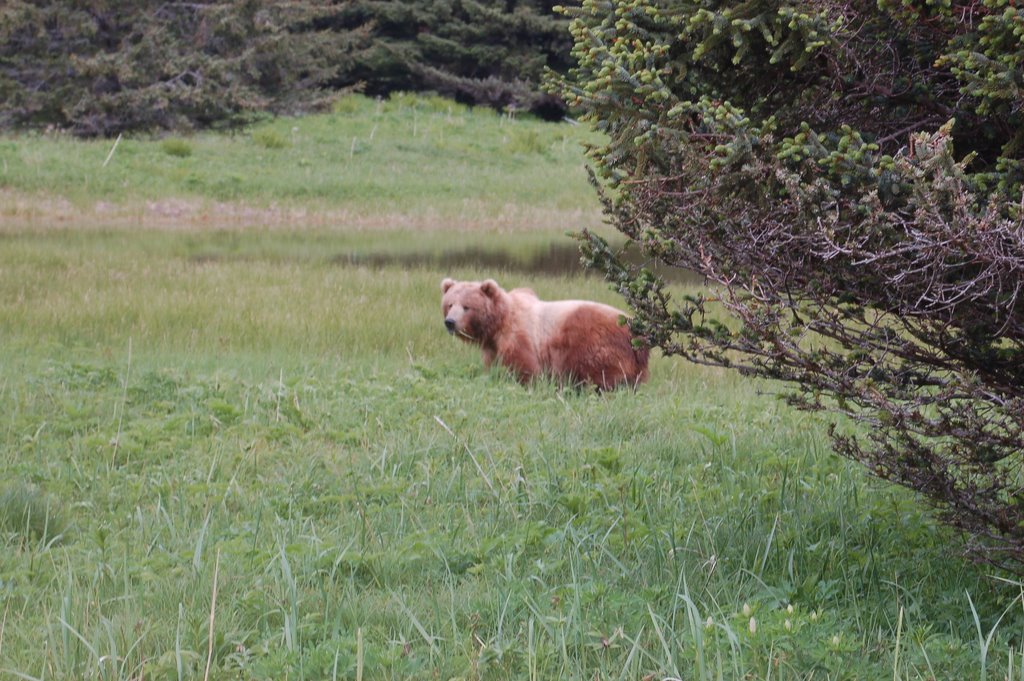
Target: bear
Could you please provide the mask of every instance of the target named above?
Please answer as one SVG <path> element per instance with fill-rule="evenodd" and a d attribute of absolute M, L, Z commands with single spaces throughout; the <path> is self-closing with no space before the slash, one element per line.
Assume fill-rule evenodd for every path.
<path fill-rule="evenodd" d="M 624 384 L 634 388 L 648 379 L 648 348 L 634 346 L 634 338 L 628 326 L 623 322 L 625 315 L 614 307 L 585 300 L 542 301 L 530 288 L 517 288 L 506 292 L 493 278 L 482 281 L 457 281 L 447 277 L 441 283 L 444 323 L 447 331 L 465 341 L 481 347 L 485 366 L 489 368 L 495 360 L 508 368 L 524 386 L 538 376 L 548 376 L 563 385 L 581 386 L 588 384 L 602 392 Z"/>

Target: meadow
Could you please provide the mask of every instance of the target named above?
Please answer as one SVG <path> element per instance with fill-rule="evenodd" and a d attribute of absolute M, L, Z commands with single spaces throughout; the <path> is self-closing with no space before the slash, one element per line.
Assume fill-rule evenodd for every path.
<path fill-rule="evenodd" d="M 426 97 L 401 96 L 385 102 L 350 96 L 328 114 L 266 121 L 244 131 L 173 138 L 76 141 L 57 134 L 0 137 L 0 679 L 919 679 L 1024 679 L 1024 589 L 1015 578 L 961 558 L 962 538 L 939 525 L 909 493 L 881 484 L 829 451 L 826 417 L 794 411 L 777 398 L 778 386 L 654 355 L 650 382 L 634 392 L 564 391 L 543 382 L 523 388 L 444 332 L 439 307 L 441 277 L 494 278 L 509 286 L 530 285 L 544 298 L 583 297 L 619 304 L 601 278 L 539 265 L 552 248 L 571 244 L 566 230 L 605 228 L 583 168 L 582 142 L 597 139 L 585 127 L 515 119 Z"/>

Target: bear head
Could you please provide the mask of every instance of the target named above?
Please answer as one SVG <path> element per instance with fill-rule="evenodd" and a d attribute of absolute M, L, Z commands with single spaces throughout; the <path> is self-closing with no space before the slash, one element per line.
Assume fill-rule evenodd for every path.
<path fill-rule="evenodd" d="M 441 283 L 442 297 L 442 309 L 446 330 L 467 342 L 486 344 L 492 341 L 500 327 L 507 309 L 507 294 L 492 278 L 482 282 L 470 281 L 457 281 L 446 277 Z"/>

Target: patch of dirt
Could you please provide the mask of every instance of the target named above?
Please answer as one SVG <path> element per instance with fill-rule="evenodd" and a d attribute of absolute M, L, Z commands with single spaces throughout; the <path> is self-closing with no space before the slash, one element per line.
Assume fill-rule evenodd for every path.
<path fill-rule="evenodd" d="M 305 229 L 352 231 L 408 230 L 525 232 L 541 229 L 575 229 L 601 226 L 602 220 L 600 210 L 561 209 L 508 204 L 498 207 L 483 201 L 465 200 L 456 212 L 430 209 L 412 212 L 398 212 L 385 209 L 378 213 L 332 208 L 309 208 L 300 206 L 271 204 L 259 206 L 243 202 L 220 202 L 191 198 L 170 198 L 150 201 L 77 203 L 58 196 L 38 196 L 0 189 L 0 231 L 12 231 L 141 229 L 159 231 L 257 230 L 276 229 L 288 230 Z"/>

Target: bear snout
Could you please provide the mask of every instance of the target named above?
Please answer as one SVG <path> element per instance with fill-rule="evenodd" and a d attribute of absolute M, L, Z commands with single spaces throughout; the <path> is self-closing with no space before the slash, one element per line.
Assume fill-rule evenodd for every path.
<path fill-rule="evenodd" d="M 456 329 L 456 323 L 454 319 L 450 318 L 446 318 L 444 322 L 445 327 L 450 334 L 454 333 Z"/>

